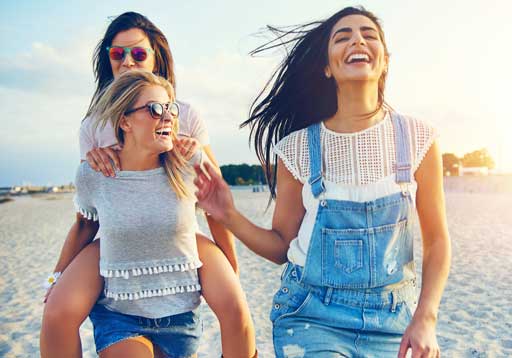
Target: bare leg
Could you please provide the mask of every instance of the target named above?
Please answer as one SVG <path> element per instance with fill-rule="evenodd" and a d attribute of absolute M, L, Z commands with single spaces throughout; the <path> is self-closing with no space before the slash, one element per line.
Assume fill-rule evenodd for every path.
<path fill-rule="evenodd" d="M 244 358 L 253 357 L 255 350 L 255 336 L 254 327 L 245 296 L 239 281 L 230 264 L 220 249 L 212 242 L 202 235 L 196 234 L 199 254 L 203 265 L 199 272 L 203 296 L 210 307 L 220 322 L 223 356 L 227 358 Z"/>
<path fill-rule="evenodd" d="M 134 358 L 154 358 L 153 345 L 151 341 L 146 338 L 141 336 L 142 337 L 137 337 L 125 339 L 121 341 L 110 346 L 99 353 L 99 358 L 123 358 L 127 357 Z"/>
<path fill-rule="evenodd" d="M 165 356 L 150 340 L 143 336 L 126 339 L 111 346 L 100 352 L 99 357 L 102 358 L 124 358 L 128 357 L 133 358 L 163 358 Z M 197 358 L 197 354 L 192 357 Z"/>
<path fill-rule="evenodd" d="M 53 288 L 47 300 L 44 311 L 40 339 L 40 347 L 41 357 L 58 358 L 58 357 L 69 358 L 82 356 L 79 328 L 88 315 L 96 301 L 103 287 L 103 280 L 99 274 L 99 241 L 97 240 L 83 249 L 73 260 L 66 269 Z"/>

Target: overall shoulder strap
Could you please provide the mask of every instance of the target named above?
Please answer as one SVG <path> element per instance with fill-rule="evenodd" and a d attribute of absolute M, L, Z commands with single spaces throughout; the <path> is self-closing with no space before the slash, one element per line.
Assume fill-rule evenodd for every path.
<path fill-rule="evenodd" d="M 400 115 L 396 113 L 392 113 L 392 120 L 394 128 L 395 138 L 396 162 L 396 181 L 398 184 L 403 183 L 410 183 L 412 178 L 411 173 L 412 168 L 408 125 L 405 119 Z"/>
<path fill-rule="evenodd" d="M 321 193 L 325 191 L 325 188 L 322 175 L 322 158 L 321 154 L 320 131 L 320 123 L 316 123 L 307 127 L 308 133 L 308 147 L 310 163 L 310 174 L 309 183 L 314 197 L 318 197 Z"/>

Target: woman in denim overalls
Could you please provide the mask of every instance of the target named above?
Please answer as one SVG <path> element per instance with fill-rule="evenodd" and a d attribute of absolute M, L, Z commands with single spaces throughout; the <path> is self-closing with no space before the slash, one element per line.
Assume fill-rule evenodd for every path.
<path fill-rule="evenodd" d="M 437 314 L 450 263 L 450 245 L 445 216 L 441 157 L 432 128 L 420 121 L 398 114 L 385 105 L 383 96 L 389 58 L 382 30 L 376 17 L 365 9 L 348 7 L 324 21 L 283 32 L 278 41 L 294 46 L 278 71 L 272 88 L 255 106 L 247 123 L 252 126 L 257 152 L 265 165 L 270 188 L 276 202 L 271 229 L 258 228 L 236 210 L 227 185 L 213 169 L 196 168 L 199 204 L 215 218 L 221 221 L 254 252 L 276 263 L 288 263 L 282 275 L 281 287 L 275 295 L 271 315 L 276 357 L 376 357 L 404 357 L 410 348 L 413 357 L 438 357 L 440 353 L 435 334 Z M 422 285 L 419 301 L 417 297 L 413 250 L 413 220 L 416 209 L 420 220 L 423 245 Z M 277 176 L 273 176 L 271 148 L 276 138 Z M 256 52 L 277 46 L 272 42 Z M 287 38 L 290 34 L 298 36 L 291 40 Z"/>

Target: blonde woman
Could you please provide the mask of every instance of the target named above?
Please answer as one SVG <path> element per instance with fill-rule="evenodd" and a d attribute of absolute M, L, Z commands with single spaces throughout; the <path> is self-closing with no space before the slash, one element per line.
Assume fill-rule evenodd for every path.
<path fill-rule="evenodd" d="M 198 347 L 201 329 L 197 308 L 200 303 L 200 287 L 197 270 L 200 265 L 195 237 L 195 200 L 190 189 L 192 177 L 189 165 L 174 147 L 178 124 L 177 119 L 179 108 L 174 101 L 174 93 L 170 84 L 164 79 L 145 71 L 131 71 L 122 75 L 108 87 L 95 108 L 95 114 L 100 123 L 110 122 L 115 129 L 118 141 L 123 145 L 119 157 L 123 170 L 117 172 L 115 177 L 106 177 L 92 169 L 86 161 L 81 164 L 77 172 L 75 205 L 84 217 L 101 221 L 100 260 L 100 272 L 105 281 L 104 293 L 89 315 L 93 323 L 96 347 L 100 357 L 153 357 L 152 345 L 157 344 L 163 353 L 171 357 L 193 357 Z"/>

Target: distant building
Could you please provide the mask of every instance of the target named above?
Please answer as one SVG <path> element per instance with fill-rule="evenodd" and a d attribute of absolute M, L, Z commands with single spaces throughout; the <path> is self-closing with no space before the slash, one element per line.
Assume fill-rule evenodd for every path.
<path fill-rule="evenodd" d="M 26 187 L 19 186 L 15 186 L 10 190 L 10 194 L 15 195 L 25 194 L 29 192 L 28 191 Z"/>
<path fill-rule="evenodd" d="M 460 167 L 459 165 L 459 176 L 488 176 L 489 174 L 489 168 L 484 166 L 478 167 L 465 167 L 461 165 Z"/>

